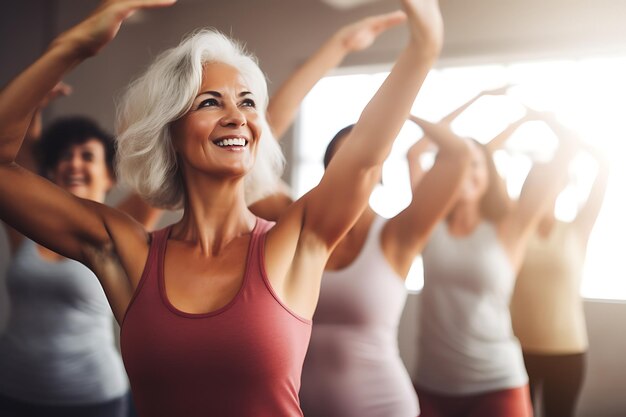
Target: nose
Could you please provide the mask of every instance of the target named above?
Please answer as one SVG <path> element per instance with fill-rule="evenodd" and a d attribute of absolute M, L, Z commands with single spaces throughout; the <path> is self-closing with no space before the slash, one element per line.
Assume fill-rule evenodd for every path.
<path fill-rule="evenodd" d="M 232 105 L 225 108 L 225 113 L 220 122 L 222 126 L 227 127 L 240 127 L 246 125 L 246 120 L 245 116 L 241 110 L 236 105 Z"/>
<path fill-rule="evenodd" d="M 79 170 L 81 167 L 83 163 L 83 159 L 81 157 L 80 153 L 76 152 L 72 152 L 72 153 L 67 159 L 67 164 L 69 168 L 73 171 Z"/>

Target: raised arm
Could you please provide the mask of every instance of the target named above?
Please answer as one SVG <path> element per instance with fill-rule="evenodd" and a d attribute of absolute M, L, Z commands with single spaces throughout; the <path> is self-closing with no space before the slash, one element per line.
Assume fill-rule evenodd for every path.
<path fill-rule="evenodd" d="M 506 143 L 510 138 L 517 130 L 520 126 L 529 121 L 528 117 L 523 117 L 518 120 L 510 124 L 500 133 L 492 139 L 486 144 L 487 149 L 492 153 L 500 149 L 504 148 Z"/>
<path fill-rule="evenodd" d="M 479 99 L 486 95 L 504 95 L 511 85 L 506 85 L 496 89 L 482 91 L 459 107 L 441 119 L 440 123 L 445 123 L 450 124 L 462 113 Z"/>
<path fill-rule="evenodd" d="M 105 206 L 77 198 L 17 164 L 16 159 L 31 121 L 39 105 L 61 78 L 86 58 L 95 54 L 115 37 L 123 20 L 138 9 L 172 4 L 174 0 L 122 0 L 114 1 L 110 0 L 104 2 L 85 20 L 57 37 L 42 56 L 6 86 L 0 93 L 0 193 L 3 197 L 0 201 L 0 218 L 20 232 L 60 254 L 87 263 L 86 250 L 110 244 L 111 237 L 104 219 L 107 210 Z"/>
<path fill-rule="evenodd" d="M 407 158 L 411 190 L 414 190 L 422 179 L 426 171 L 422 168 L 421 161 L 422 155 L 429 151 L 436 151 L 437 148 L 433 141 L 428 137 L 424 135 L 423 137 L 411 146 L 407 152 Z M 410 116 L 410 120 L 414 120 L 414 116 Z"/>
<path fill-rule="evenodd" d="M 285 81 L 271 99 L 268 108 L 268 120 L 276 138 L 280 138 L 292 123 L 303 99 L 319 80 L 323 77 L 332 69 L 338 66 L 348 54 L 368 48 L 381 33 L 405 20 L 405 15 L 400 11 L 369 17 L 343 27 L 332 36 Z"/>
<path fill-rule="evenodd" d="M 519 200 L 509 218 L 511 228 L 508 234 L 507 244 L 513 253 L 517 254 L 522 245 L 517 245 L 516 242 L 525 242 L 530 235 L 535 231 L 543 215 L 564 187 L 567 180 L 569 163 L 579 148 L 579 141 L 575 133 L 558 123 L 554 117 L 544 116 L 544 120 L 556 134 L 559 139 L 559 145 L 552 160 L 546 163 L 538 163 L 534 165 L 524 183 Z"/>
<path fill-rule="evenodd" d="M 329 251 L 354 223 L 367 205 L 372 190 L 379 178 L 382 165 L 388 154 L 395 139 L 408 115 L 417 93 L 439 53 L 443 39 L 443 25 L 437 0 L 403 0 L 410 31 L 410 41 L 397 60 L 391 72 L 378 91 L 365 108 L 354 128 L 347 136 L 329 165 L 319 185 L 306 195 L 303 199 L 305 205 L 304 228 L 311 230 L 327 245 Z"/>
<path fill-rule="evenodd" d="M 436 145 L 438 149 L 437 157 L 433 166 L 414 187 L 412 200 L 408 207 L 387 222 L 382 237 L 383 247 L 386 255 L 402 276 L 407 275 L 414 259 L 423 249 L 434 226 L 445 217 L 454 203 L 470 165 L 471 157 L 469 146 L 466 140 L 455 135 L 447 125 L 439 123 L 433 123 L 411 116 L 411 120 L 417 124 L 423 129 L 425 137 L 430 138 Z"/>
<path fill-rule="evenodd" d="M 590 146 L 583 146 L 596 160 L 598 165 L 598 171 L 590 192 L 585 203 L 580 210 L 574 222 L 578 227 L 584 238 L 585 242 L 587 242 L 599 214 L 603 203 L 608 181 L 609 173 L 609 163 L 605 155 L 600 151 Z"/>
<path fill-rule="evenodd" d="M 22 146 L 19 151 L 14 161 L 24 168 L 37 173 L 36 147 L 41 137 L 42 129 L 42 111 L 51 101 L 60 96 L 65 96 L 71 93 L 71 87 L 64 83 L 60 82 L 50 91 L 46 95 L 37 107 L 25 134 Z M 10 226 L 5 225 L 5 229 L 9 240 L 11 252 L 13 251 L 22 243 L 23 235 Z"/>
<path fill-rule="evenodd" d="M 59 97 L 66 96 L 70 94 L 72 90 L 70 86 L 62 82 L 58 82 L 47 94 L 37 107 L 32 117 L 24 138 L 23 144 L 16 158 L 16 162 L 21 166 L 34 172 L 38 171 L 35 154 L 35 148 L 41 137 L 42 131 L 42 112 L 48 105 L 52 101 Z"/>

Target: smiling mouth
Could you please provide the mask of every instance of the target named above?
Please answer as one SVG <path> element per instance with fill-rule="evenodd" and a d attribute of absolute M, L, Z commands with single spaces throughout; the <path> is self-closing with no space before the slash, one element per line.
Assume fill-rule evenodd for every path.
<path fill-rule="evenodd" d="M 218 140 L 213 142 L 216 145 L 220 147 L 229 148 L 227 147 L 239 148 L 244 147 L 248 145 L 248 140 L 244 138 L 238 137 L 236 138 L 227 138 Z"/>

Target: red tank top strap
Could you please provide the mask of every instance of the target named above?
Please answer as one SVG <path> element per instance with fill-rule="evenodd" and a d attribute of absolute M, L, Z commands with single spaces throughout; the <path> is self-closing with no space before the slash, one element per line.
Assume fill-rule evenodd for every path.
<path fill-rule="evenodd" d="M 151 238 L 148 256 L 139 282 L 128 305 L 123 319 L 121 325 L 125 322 L 126 316 L 137 298 L 148 281 L 155 281 L 148 284 L 148 285 L 152 284 L 156 288 L 158 285 L 158 271 L 165 252 L 167 241 L 171 228 L 171 224 L 163 228 L 150 233 Z"/>
<path fill-rule="evenodd" d="M 252 237 L 247 268 L 246 286 L 244 291 L 255 293 L 258 297 L 262 293 L 269 293 L 274 300 L 288 313 L 300 321 L 308 325 L 312 325 L 312 320 L 304 318 L 293 311 L 283 302 L 273 288 L 268 278 L 265 267 L 265 251 L 266 237 L 268 232 L 275 224 L 275 222 L 271 222 L 261 218 L 257 218 L 257 224 L 253 232 Z"/>

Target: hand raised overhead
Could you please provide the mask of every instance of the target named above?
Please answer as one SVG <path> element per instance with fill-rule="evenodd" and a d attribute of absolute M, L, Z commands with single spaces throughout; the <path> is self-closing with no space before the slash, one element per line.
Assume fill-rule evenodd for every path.
<path fill-rule="evenodd" d="M 382 33 L 390 28 L 399 24 L 406 20 L 406 15 L 401 11 L 396 11 L 390 13 L 373 16 L 368 17 L 351 24 L 342 28 L 336 35 L 341 41 L 346 50 L 350 52 L 360 51 L 365 49 L 372 45 L 376 38 Z"/>
<path fill-rule="evenodd" d="M 84 57 L 95 55 L 108 43 L 115 37 L 119 30 L 123 21 L 139 10 L 144 9 L 169 6 L 175 3 L 177 0 L 105 0 L 84 20 L 80 23 L 59 36 L 55 42 L 63 42 L 67 41 L 77 47 L 80 55 Z"/>
<path fill-rule="evenodd" d="M 408 19 L 408 24 L 411 35 L 411 42 L 426 52 L 438 54 L 442 47 L 444 35 L 443 21 L 438 0 L 402 0 L 403 6 Z"/>

